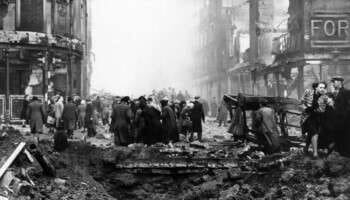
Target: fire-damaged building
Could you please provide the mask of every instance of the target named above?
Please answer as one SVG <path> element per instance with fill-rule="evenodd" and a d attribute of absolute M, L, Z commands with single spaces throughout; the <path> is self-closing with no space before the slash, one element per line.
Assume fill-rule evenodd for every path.
<path fill-rule="evenodd" d="M 22 107 L 22 103 L 25 95 L 32 95 L 37 96 L 42 99 L 46 99 L 51 95 L 58 93 L 65 96 L 70 95 L 78 95 L 85 96 L 89 93 L 91 69 L 91 34 L 90 30 L 91 22 L 89 1 L 85 0 L 0 0 L 0 116 L 7 116 L 14 120 L 19 118 Z"/>
<path fill-rule="evenodd" d="M 350 25 L 349 16 L 350 2 L 343 0 L 328 1 L 324 0 L 265 0 L 243 1 L 221 0 L 219 1 L 206 1 L 200 11 L 200 22 L 198 49 L 195 76 L 197 89 L 202 96 L 208 99 L 214 97 L 221 98 L 224 93 L 236 94 L 241 93 L 256 95 L 289 97 L 299 99 L 306 88 L 310 88 L 312 83 L 316 81 L 329 81 L 331 76 L 342 75 L 345 79 L 345 86 L 349 85 L 350 74 L 349 59 Z M 212 10 L 212 14 L 206 10 Z"/>

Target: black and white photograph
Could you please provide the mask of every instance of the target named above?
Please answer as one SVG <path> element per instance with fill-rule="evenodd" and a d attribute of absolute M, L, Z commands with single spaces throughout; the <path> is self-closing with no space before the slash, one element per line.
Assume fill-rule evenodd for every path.
<path fill-rule="evenodd" d="M 350 0 L 0 0 L 0 200 L 256 200 L 346 200 L 350 199 Z"/>

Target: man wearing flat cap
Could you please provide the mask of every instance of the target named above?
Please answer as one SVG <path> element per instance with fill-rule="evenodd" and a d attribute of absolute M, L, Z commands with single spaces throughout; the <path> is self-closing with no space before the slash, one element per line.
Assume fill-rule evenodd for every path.
<path fill-rule="evenodd" d="M 331 79 L 332 84 L 333 82 L 334 90 L 333 94 L 334 102 L 334 124 L 333 124 L 335 136 L 336 146 L 337 150 L 343 155 L 345 155 L 350 156 L 350 147 L 349 143 L 350 139 L 350 131 L 349 127 L 350 121 L 349 119 L 350 115 L 350 101 L 349 103 L 350 95 L 350 91 L 344 88 L 344 83 L 343 85 L 344 79 L 340 76 L 336 76 Z"/>

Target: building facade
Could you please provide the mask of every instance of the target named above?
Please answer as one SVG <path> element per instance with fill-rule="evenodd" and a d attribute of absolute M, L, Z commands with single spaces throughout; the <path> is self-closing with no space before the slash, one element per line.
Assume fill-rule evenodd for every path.
<path fill-rule="evenodd" d="M 310 88 L 312 83 L 318 81 L 329 81 L 332 76 L 339 75 L 343 76 L 345 80 L 345 87 L 350 87 L 350 59 L 349 55 L 350 47 L 350 2 L 346 0 L 336 0 L 332 1 L 322 0 L 264 0 L 238 1 L 223 0 L 214 2 L 206 1 L 201 12 L 201 22 L 200 37 L 216 44 L 207 43 L 211 45 L 199 45 L 200 52 L 197 57 L 197 89 L 202 96 L 209 99 L 213 97 L 221 98 L 224 93 L 236 94 L 241 93 L 256 95 L 288 97 L 300 100 L 305 88 Z M 211 26 L 209 10 L 216 11 L 215 17 L 219 16 L 219 20 L 214 22 L 214 27 L 219 27 L 216 34 L 207 34 Z M 220 57 L 213 56 L 216 49 L 220 50 Z M 225 15 L 224 10 L 230 10 L 229 15 Z M 230 23 L 226 23 L 224 19 L 230 19 Z M 215 9 L 210 4 L 216 5 Z"/>
<path fill-rule="evenodd" d="M 91 65 L 91 34 L 90 30 L 91 22 L 91 8 L 88 0 L 0 0 L 0 111 L 0 115 L 5 115 L 13 119 L 18 119 L 22 108 L 22 103 L 25 95 L 34 95 L 44 99 L 53 94 L 58 93 L 66 96 L 75 94 L 85 96 L 88 94 L 90 85 Z"/>

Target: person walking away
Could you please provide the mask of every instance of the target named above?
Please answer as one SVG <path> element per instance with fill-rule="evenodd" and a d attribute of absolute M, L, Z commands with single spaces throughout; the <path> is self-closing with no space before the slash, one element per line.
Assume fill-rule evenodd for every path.
<path fill-rule="evenodd" d="M 85 124 L 86 108 L 86 101 L 84 100 L 82 100 L 80 105 L 78 107 L 78 125 L 79 129 L 83 129 L 82 132 L 85 132 Z"/>
<path fill-rule="evenodd" d="M 55 104 L 53 99 L 50 99 L 49 101 L 47 113 L 47 125 L 49 129 L 49 133 L 54 133 L 54 129 L 56 124 L 55 113 Z"/>
<path fill-rule="evenodd" d="M 216 118 L 217 116 L 218 107 L 217 104 L 216 99 L 217 98 L 213 97 L 210 108 L 211 108 L 211 117 L 212 117 Z"/>
<path fill-rule="evenodd" d="M 56 124 L 56 128 L 60 127 L 59 126 L 59 123 L 61 123 L 62 115 L 64 107 L 63 101 L 63 97 L 62 96 L 58 96 L 57 100 L 56 101 L 54 110 L 55 114 Z"/>
<path fill-rule="evenodd" d="M 161 115 L 163 132 L 164 138 L 164 142 L 166 143 L 170 142 L 174 142 L 174 143 L 179 141 L 179 136 L 177 130 L 176 117 L 174 111 L 168 104 L 168 100 L 169 99 L 165 98 L 163 99 L 162 99 L 160 103 L 161 103 L 162 111 Z"/>
<path fill-rule="evenodd" d="M 197 133 L 197 137 L 200 142 L 202 141 L 202 122 L 205 123 L 205 117 L 202 104 L 198 101 L 200 97 L 198 96 L 195 97 L 194 105 L 191 115 L 192 127 L 192 131 Z M 194 140 L 193 139 L 193 133 L 190 138 L 190 141 Z"/>
<path fill-rule="evenodd" d="M 96 134 L 96 128 L 94 122 L 94 109 L 92 103 L 90 99 L 88 99 L 87 102 L 86 109 L 85 122 L 85 126 L 87 130 L 87 136 L 90 137 L 94 137 Z"/>
<path fill-rule="evenodd" d="M 43 133 L 43 127 L 45 119 L 45 113 L 44 106 L 40 100 L 39 101 L 38 97 L 34 96 L 32 99 L 32 101 L 28 106 L 28 111 L 27 115 L 30 123 L 31 134 L 32 133 L 34 138 L 35 138 L 35 134 L 39 134 Z M 37 141 L 38 143 L 38 139 L 37 137 Z"/>
<path fill-rule="evenodd" d="M 77 110 L 76 106 L 73 101 L 72 97 L 68 97 L 67 102 L 67 103 L 64 107 L 62 117 L 64 124 L 64 128 L 67 132 L 68 137 L 71 138 L 73 137 L 73 133 L 77 119 Z"/>
<path fill-rule="evenodd" d="M 29 95 L 25 95 L 22 106 L 21 115 L 21 119 L 23 120 L 22 127 L 25 128 L 28 123 L 29 119 L 28 121 L 27 114 L 28 106 L 30 102 L 30 97 Z"/>
<path fill-rule="evenodd" d="M 185 106 L 182 110 L 180 115 L 181 127 L 181 133 L 184 134 L 186 142 L 187 140 L 188 142 L 188 136 L 192 136 L 193 135 L 192 124 L 193 124 L 191 120 L 191 114 L 194 104 L 189 102 L 186 106 L 186 103 Z"/>
<path fill-rule="evenodd" d="M 218 110 L 218 120 L 219 126 L 218 124 L 219 128 L 222 124 L 223 123 L 225 127 L 226 127 L 228 112 L 227 106 L 224 100 L 222 100 Z"/>
<path fill-rule="evenodd" d="M 111 118 L 112 119 L 111 124 L 111 128 L 110 128 L 114 134 L 114 137 L 115 145 L 127 146 L 129 143 L 130 135 L 129 130 L 131 122 L 131 119 L 132 115 L 131 110 L 128 104 L 129 98 L 127 97 L 123 97 L 120 104 L 116 105 L 114 109 L 113 110 Z"/>
<path fill-rule="evenodd" d="M 109 116 L 110 118 L 109 107 L 105 104 L 103 104 L 102 113 L 102 122 L 104 126 L 108 124 L 109 124 Z"/>

